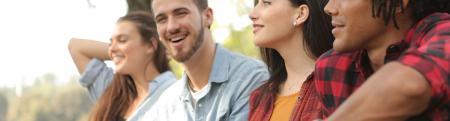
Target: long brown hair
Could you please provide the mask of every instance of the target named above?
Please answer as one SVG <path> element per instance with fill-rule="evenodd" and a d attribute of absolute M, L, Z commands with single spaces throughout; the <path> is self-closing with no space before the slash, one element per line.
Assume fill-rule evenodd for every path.
<path fill-rule="evenodd" d="M 292 7 L 298 7 L 303 4 L 307 5 L 310 9 L 310 13 L 308 18 L 304 24 L 302 30 L 304 33 L 303 39 L 304 38 L 303 44 L 306 52 L 310 57 L 314 59 L 318 57 L 323 53 L 332 48 L 332 43 L 334 38 L 331 32 L 332 27 L 331 22 L 331 18 L 324 13 L 324 8 L 328 0 L 289 0 Z M 285 67 L 285 63 L 282 57 L 279 52 L 274 49 L 270 48 L 260 48 L 260 53 L 263 61 L 267 64 L 270 75 L 269 81 L 265 84 L 260 87 L 262 91 L 262 95 L 257 98 L 255 104 L 259 106 L 265 106 L 264 110 L 268 110 L 272 105 L 263 104 L 265 103 L 260 100 L 268 97 L 276 95 L 279 91 L 279 85 L 287 80 L 287 71 Z M 257 5 L 257 0 L 255 2 Z"/>
<path fill-rule="evenodd" d="M 123 75 L 115 74 L 112 82 L 106 89 L 103 94 L 97 102 L 95 106 L 91 115 L 90 120 L 97 121 L 116 121 L 122 119 L 135 98 L 138 96 L 136 86 L 134 81 L 130 75 Z M 153 58 L 153 63 L 159 72 L 161 73 L 169 70 L 168 59 L 164 48 L 158 40 L 158 35 L 156 31 L 156 26 L 153 17 L 150 13 L 146 12 L 131 12 L 124 16 L 119 19 L 118 22 L 126 21 L 133 22 L 142 37 L 143 42 L 151 44 L 151 41 L 157 41 L 158 45 Z"/>

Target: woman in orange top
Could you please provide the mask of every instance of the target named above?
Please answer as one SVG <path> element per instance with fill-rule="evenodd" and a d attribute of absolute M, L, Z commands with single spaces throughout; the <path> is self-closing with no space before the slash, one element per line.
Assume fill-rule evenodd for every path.
<path fill-rule="evenodd" d="M 263 85 L 253 92 L 250 98 L 250 109 L 249 120 L 256 121 L 279 121 L 296 120 L 307 121 L 315 119 L 320 112 L 317 94 L 311 79 L 314 68 L 315 59 L 332 47 L 332 40 L 334 39 L 331 33 L 332 26 L 330 17 L 326 15 L 323 10 L 328 0 L 258 0 L 250 15 L 253 25 L 254 43 L 261 48 L 261 55 L 263 59 L 268 66 L 271 76 L 267 83 Z"/>

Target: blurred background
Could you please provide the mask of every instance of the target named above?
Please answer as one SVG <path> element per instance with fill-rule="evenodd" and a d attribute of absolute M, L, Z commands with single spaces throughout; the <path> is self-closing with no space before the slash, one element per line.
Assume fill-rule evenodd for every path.
<path fill-rule="evenodd" d="M 86 90 L 79 85 L 78 80 L 79 76 L 69 54 L 67 47 L 69 40 L 73 37 L 107 42 L 118 18 L 124 15 L 129 11 L 149 9 L 149 0 L 0 0 L 0 56 L 0 81 L 0 121 L 86 121 L 93 102 L 88 98 Z M 253 57 L 258 58 L 259 54 L 252 41 L 251 22 L 247 16 L 253 4 L 253 0 L 208 0 L 214 12 L 214 21 L 212 29 L 215 41 L 234 51 Z M 178 77 L 182 71 L 181 66 L 172 60 L 171 65 Z"/>

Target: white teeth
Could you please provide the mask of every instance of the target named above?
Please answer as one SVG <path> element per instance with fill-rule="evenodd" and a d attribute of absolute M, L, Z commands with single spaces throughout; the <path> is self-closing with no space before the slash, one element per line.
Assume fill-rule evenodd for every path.
<path fill-rule="evenodd" d="M 114 55 L 113 58 L 123 58 L 125 56 L 121 55 Z"/>
<path fill-rule="evenodd" d="M 171 38 L 170 41 L 174 42 L 179 41 L 185 37 L 186 36 L 179 36 L 177 37 Z"/>
<path fill-rule="evenodd" d="M 114 60 L 119 60 L 124 58 L 124 56 L 122 55 L 113 55 L 111 59 Z"/>

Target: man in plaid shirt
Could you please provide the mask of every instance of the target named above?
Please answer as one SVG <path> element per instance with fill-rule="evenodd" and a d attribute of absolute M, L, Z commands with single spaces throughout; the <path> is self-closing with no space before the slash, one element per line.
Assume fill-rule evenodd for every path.
<path fill-rule="evenodd" d="M 330 120 L 348 121 L 369 120 L 380 120 L 384 121 L 399 120 L 429 120 L 438 121 L 449 120 L 449 104 L 450 52 L 450 5 L 449 0 L 330 0 L 324 10 L 332 17 L 333 33 L 335 37 L 333 49 L 321 56 L 316 62 L 315 81 L 317 90 L 322 100 L 323 118 Z"/>

